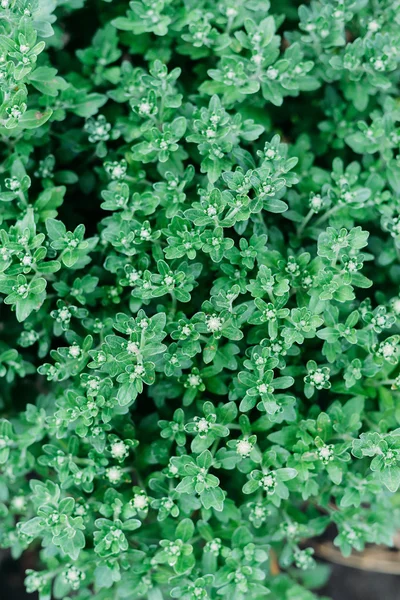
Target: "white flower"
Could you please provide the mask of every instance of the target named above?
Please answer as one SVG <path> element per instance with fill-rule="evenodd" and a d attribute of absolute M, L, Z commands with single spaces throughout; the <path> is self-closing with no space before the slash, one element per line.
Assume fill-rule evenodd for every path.
<path fill-rule="evenodd" d="M 69 349 L 68 352 L 71 358 L 78 358 L 81 354 L 81 349 L 77 344 L 73 344 Z"/>
<path fill-rule="evenodd" d="M 167 510 L 169 510 L 168 511 L 172 509 L 174 505 L 174 503 L 170 498 L 166 497 L 166 498 L 161 499 L 161 506 Z"/>
<path fill-rule="evenodd" d="M 141 353 L 140 352 L 139 347 L 137 343 L 132 341 L 129 341 L 126 348 L 128 353 L 131 354 L 137 355 Z"/>
<path fill-rule="evenodd" d="M 293 538 L 294 537 L 295 537 L 298 531 L 298 527 L 297 523 L 287 523 L 285 530 L 286 532 L 287 537 Z"/>
<path fill-rule="evenodd" d="M 181 331 L 183 335 L 188 336 L 191 334 L 191 330 L 189 326 L 187 325 L 186 325 L 182 327 Z M 400 311 L 400 305 L 399 307 L 399 313 Z M 400 304 L 400 299 L 399 301 L 399 306 Z"/>
<path fill-rule="evenodd" d="M 138 110 L 140 114 L 145 115 L 146 115 L 150 114 L 152 107 L 152 105 L 147 101 L 142 101 L 139 105 Z"/>
<path fill-rule="evenodd" d="M 18 295 L 23 296 L 27 293 L 28 289 L 28 286 L 24 284 L 18 286 L 16 292 L 17 290 Z"/>
<path fill-rule="evenodd" d="M 128 455 L 129 451 L 127 444 L 126 444 L 121 440 L 119 440 L 112 443 L 110 451 L 113 458 L 120 460 L 125 458 Z"/>
<path fill-rule="evenodd" d="M 276 318 L 276 310 L 273 308 L 269 308 L 264 311 L 264 313 L 265 317 L 270 320 L 275 320 Z"/>
<path fill-rule="evenodd" d="M 104 352 L 99 352 L 97 356 L 97 360 L 99 363 L 103 363 L 106 362 L 107 358 Z"/>
<path fill-rule="evenodd" d="M 276 68 L 269 66 L 266 72 L 268 79 L 275 80 L 279 76 L 279 72 Z"/>
<path fill-rule="evenodd" d="M 315 384 L 318 385 L 324 382 L 325 380 L 325 375 L 321 372 L 316 371 L 312 377 Z"/>
<path fill-rule="evenodd" d="M 237 440 L 236 450 L 239 455 L 243 457 L 248 457 L 253 449 L 254 446 L 247 439 Z"/>
<path fill-rule="evenodd" d="M 145 240 L 149 239 L 151 235 L 151 231 L 148 229 L 143 227 L 140 232 L 140 235 L 141 239 Z"/>
<path fill-rule="evenodd" d="M 139 364 L 135 366 L 133 372 L 131 373 L 130 374 L 129 378 L 131 382 L 133 382 L 137 379 L 142 377 L 145 373 L 145 369 L 144 369 L 143 365 Z"/>
<path fill-rule="evenodd" d="M 344 535 L 348 542 L 353 543 L 358 539 L 359 535 L 357 532 L 352 529 L 348 529 L 345 533 L 344 531 Z"/>
<path fill-rule="evenodd" d="M 160 19 L 159 15 L 155 14 L 153 10 L 152 11 L 151 9 L 146 12 L 147 15 L 153 23 L 157 23 Z"/>
<path fill-rule="evenodd" d="M 192 387 L 196 387 L 200 385 L 202 381 L 199 375 L 194 374 L 190 374 L 188 377 L 188 382 L 191 388 Z"/>
<path fill-rule="evenodd" d="M 133 507 L 138 510 L 143 510 L 147 509 L 149 502 L 148 497 L 143 493 L 138 493 L 140 494 L 135 494 L 131 502 L 132 502 Z"/>
<path fill-rule="evenodd" d="M 0 249 L 0 256 L 3 261 L 7 261 L 10 258 L 11 254 L 8 249 L 3 247 L 3 248 Z M 400 304 L 400 301 L 399 302 Z"/>
<path fill-rule="evenodd" d="M 260 394 L 264 394 L 268 393 L 268 386 L 264 383 L 263 383 L 259 385 L 258 384 L 257 388 Z"/>
<path fill-rule="evenodd" d="M 21 186 L 20 182 L 19 181 L 16 177 L 11 177 L 13 178 L 10 178 L 5 181 L 6 185 L 7 188 L 14 192 L 19 190 Z"/>
<path fill-rule="evenodd" d="M 69 310 L 65 307 L 61 309 L 58 312 L 57 320 L 61 321 L 62 322 L 66 322 L 70 320 L 71 318 L 71 314 Z"/>
<path fill-rule="evenodd" d="M 257 55 L 253 55 L 251 60 L 257 65 L 259 65 L 261 64 L 263 60 L 263 56 L 260 54 L 255 54 Z"/>
<path fill-rule="evenodd" d="M 118 164 L 112 169 L 112 173 L 111 174 L 113 179 L 119 179 L 123 177 L 125 175 L 126 171 L 126 170 L 123 165 Z"/>
<path fill-rule="evenodd" d="M 109 467 L 106 471 L 106 476 L 110 482 L 114 484 L 119 482 L 121 479 L 123 474 L 121 468 L 117 466 Z"/>
<path fill-rule="evenodd" d="M 24 497 L 22 496 L 16 496 L 12 498 L 11 503 L 12 508 L 17 511 L 22 511 L 25 509 L 26 505 L 26 501 Z"/>
<path fill-rule="evenodd" d="M 207 215 L 211 217 L 216 215 L 217 213 L 217 211 L 215 207 L 213 206 L 209 206 L 206 211 Z"/>
<path fill-rule="evenodd" d="M 250 519 L 252 520 L 256 519 L 265 521 L 266 517 L 267 515 L 268 517 L 268 512 L 264 506 L 260 503 L 256 503 L 252 509 L 252 514 L 251 512 Z"/>
<path fill-rule="evenodd" d="M 378 22 L 373 20 L 368 23 L 368 30 L 374 33 L 380 29 L 380 25 Z"/>
<path fill-rule="evenodd" d="M 347 264 L 346 267 L 349 272 L 356 272 L 358 269 L 358 264 L 356 260 L 354 259 L 350 259 Z"/>
<path fill-rule="evenodd" d="M 128 279 L 129 283 L 132 285 L 137 281 L 141 278 L 140 277 L 141 273 L 135 270 L 133 270 L 130 274 L 129 272 Z"/>
<path fill-rule="evenodd" d="M 379 327 L 385 327 L 387 320 L 387 316 L 385 315 L 381 315 L 376 317 L 374 317 L 371 322 Z"/>
<path fill-rule="evenodd" d="M 311 199 L 310 197 L 309 205 L 311 209 L 315 212 L 317 212 L 321 209 L 323 202 L 323 201 L 320 195 L 314 195 Z"/>
<path fill-rule="evenodd" d="M 164 283 L 167 287 L 171 287 L 174 286 L 175 282 L 174 277 L 171 275 L 167 275 L 164 279 Z"/>
<path fill-rule="evenodd" d="M 221 540 L 218 538 L 216 538 L 206 544 L 206 549 L 213 554 L 217 556 L 219 555 L 221 548 Z"/>
<path fill-rule="evenodd" d="M 333 445 L 324 445 L 324 446 L 318 449 L 318 456 L 321 461 L 326 464 L 327 463 L 331 461 L 334 457 L 334 449 Z"/>
<path fill-rule="evenodd" d="M 72 587 L 73 590 L 77 590 L 79 588 L 81 581 L 85 579 L 85 573 L 76 567 L 71 565 L 64 573 L 64 578 L 68 584 Z"/>
<path fill-rule="evenodd" d="M 273 493 L 274 490 L 276 486 L 276 477 L 275 473 L 271 472 L 269 473 L 264 475 L 260 481 L 259 484 L 268 493 Z"/>
<path fill-rule="evenodd" d="M 174 476 L 178 473 L 178 469 L 176 465 L 172 464 L 170 464 L 169 467 L 169 471 L 170 475 Z"/>
<path fill-rule="evenodd" d="M 195 423 L 196 431 L 199 433 L 206 433 L 210 428 L 210 424 L 207 420 L 207 419 L 203 417 L 204 418 L 195 417 Z"/>
<path fill-rule="evenodd" d="M 287 263 L 286 268 L 285 270 L 290 273 L 293 274 L 298 274 L 300 271 L 300 269 L 297 263 L 293 261 L 291 261 Z"/>
<path fill-rule="evenodd" d="M 388 343 L 384 343 L 381 348 L 382 355 L 386 358 L 394 355 L 396 350 L 392 345 Z"/>
<path fill-rule="evenodd" d="M 221 331 L 223 326 L 223 319 L 215 315 L 211 315 L 213 316 L 207 316 L 206 319 L 206 324 L 208 331 L 213 333 L 219 331 Z"/>
<path fill-rule="evenodd" d="M 383 60 L 379 58 L 375 59 L 371 59 L 371 61 L 375 70 L 380 71 L 384 71 L 385 69 L 385 64 Z"/>
<path fill-rule="evenodd" d="M 238 13 L 238 12 L 235 8 L 231 7 L 228 7 L 226 10 L 226 16 L 229 18 L 234 18 Z"/>
<path fill-rule="evenodd" d="M 18 105 L 14 105 L 11 109 L 10 111 L 10 115 L 12 118 L 19 119 L 22 115 L 22 111 L 19 109 Z"/>

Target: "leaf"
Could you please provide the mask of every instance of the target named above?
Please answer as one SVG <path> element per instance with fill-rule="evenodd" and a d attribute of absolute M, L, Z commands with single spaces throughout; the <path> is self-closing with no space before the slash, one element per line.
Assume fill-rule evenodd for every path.
<path fill-rule="evenodd" d="M 343 472 L 339 465 L 334 463 L 332 463 L 328 464 L 326 468 L 329 476 L 332 482 L 338 485 L 342 482 Z"/>
<path fill-rule="evenodd" d="M 340 506 L 345 508 L 350 506 L 359 507 L 361 502 L 361 495 L 358 489 L 352 488 L 347 487 L 344 492 L 344 494 L 340 501 Z"/>
<path fill-rule="evenodd" d="M 177 117 L 171 124 L 170 126 L 175 138 L 180 139 L 184 134 L 186 130 L 186 118 L 184 117 Z"/>
<path fill-rule="evenodd" d="M 192 569 L 196 561 L 195 562 L 195 558 L 192 553 L 188 555 L 182 554 L 181 554 L 178 559 L 174 567 L 175 572 L 180 575 L 189 571 Z"/>
<path fill-rule="evenodd" d="M 88 118 L 96 114 L 101 107 L 107 102 L 107 96 L 103 94 L 95 93 L 90 93 L 85 95 L 85 96 L 81 101 L 77 101 L 73 107 L 71 107 L 71 111 L 77 115 L 84 118 Z"/>
<path fill-rule="evenodd" d="M 244 494 L 251 494 L 253 493 L 260 488 L 259 483 L 257 480 L 251 479 L 244 485 L 242 490 Z"/>
<path fill-rule="evenodd" d="M 218 487 L 209 488 L 204 490 L 201 495 L 201 501 L 204 508 L 208 509 L 212 508 L 220 513 L 223 509 L 224 505 L 224 500 L 225 496 L 222 490 Z"/>
<path fill-rule="evenodd" d="M 65 226 L 62 222 L 52 218 L 48 218 L 45 223 L 47 232 L 49 236 L 52 241 L 57 240 L 65 236 L 67 230 Z"/>
<path fill-rule="evenodd" d="M 120 386 L 117 396 L 119 405 L 122 406 L 126 406 L 134 402 L 137 396 L 137 391 L 135 386 L 132 382 L 131 384 L 124 384 Z"/>
<path fill-rule="evenodd" d="M 189 542 L 192 537 L 193 537 L 195 529 L 193 523 L 190 519 L 186 518 L 181 521 L 177 527 L 175 533 L 175 537 L 182 540 L 184 542 Z"/>
<path fill-rule="evenodd" d="M 180 494 L 193 494 L 195 491 L 195 482 L 192 476 L 187 476 L 182 479 L 182 480 L 177 486 L 175 489 Z"/>
<path fill-rule="evenodd" d="M 283 201 L 276 199 L 269 199 L 265 201 L 264 202 L 264 209 L 269 212 L 279 214 L 277 213 L 282 213 L 288 210 L 288 205 Z"/>
<path fill-rule="evenodd" d="M 276 472 L 278 476 L 281 481 L 287 481 L 293 479 L 297 476 L 297 470 L 293 468 L 281 468 L 276 470 Z"/>
<path fill-rule="evenodd" d="M 197 457 L 196 462 L 197 466 L 204 469 L 208 470 L 211 466 L 213 462 L 213 458 L 211 452 L 207 450 L 205 450 Z"/>
<path fill-rule="evenodd" d="M 386 169 L 386 172 L 389 183 L 393 190 L 397 195 L 400 195 L 400 169 L 399 165 L 397 161 L 390 161 L 390 162 Z"/>
<path fill-rule="evenodd" d="M 43 520 L 39 517 L 35 517 L 21 524 L 20 527 L 21 531 L 26 535 L 34 538 L 38 536 L 42 532 L 43 526 Z"/>
<path fill-rule="evenodd" d="M 393 493 L 397 491 L 400 485 L 400 467 L 395 466 L 393 467 L 385 467 L 380 473 L 380 479 L 385 486 L 389 489 L 389 491 Z"/>
<path fill-rule="evenodd" d="M 19 120 L 18 124 L 20 128 L 27 129 L 34 129 L 41 126 L 48 121 L 52 114 L 52 109 L 47 109 L 42 112 L 38 110 L 27 110 L 22 116 Z"/>
<path fill-rule="evenodd" d="M 65 554 L 69 556 L 73 560 L 77 560 L 79 556 L 80 552 L 85 546 L 85 537 L 82 531 L 76 530 L 74 537 L 64 537 L 60 543 L 55 545 L 59 545 Z M 53 538 L 54 543 L 55 538 Z"/>
<path fill-rule="evenodd" d="M 40 304 L 36 298 L 32 299 L 33 298 L 22 299 L 17 301 L 16 306 L 16 316 L 18 321 L 21 322 L 25 321 L 34 310 L 40 309 Z M 43 303 L 44 297 L 42 301 Z"/>

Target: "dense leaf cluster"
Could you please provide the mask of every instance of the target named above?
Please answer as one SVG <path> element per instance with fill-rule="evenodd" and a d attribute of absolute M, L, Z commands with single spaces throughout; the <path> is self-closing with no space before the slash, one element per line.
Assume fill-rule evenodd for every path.
<path fill-rule="evenodd" d="M 249 600 L 312 600 L 326 573 L 313 559 L 313 538 L 334 531 L 334 542 L 346 556 L 370 543 L 389 544 L 400 521 L 398 489 L 400 485 L 400 152 L 400 2 L 396 0 L 315 0 L 297 8 L 297 2 L 258 0 L 0 0 L 0 337 L 0 516 L 0 543 L 17 557 L 28 548 L 37 553 L 37 570 L 27 572 L 26 587 L 41 599 L 162 600 L 167 598 Z"/>

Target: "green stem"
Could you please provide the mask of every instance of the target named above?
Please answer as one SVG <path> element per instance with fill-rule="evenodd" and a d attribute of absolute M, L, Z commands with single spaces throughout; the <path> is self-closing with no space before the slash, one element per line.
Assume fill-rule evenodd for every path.
<path fill-rule="evenodd" d="M 298 238 L 299 237 L 301 237 L 304 230 L 307 225 L 315 213 L 313 209 L 310 209 L 309 211 L 304 218 L 299 227 L 297 231 Z"/>

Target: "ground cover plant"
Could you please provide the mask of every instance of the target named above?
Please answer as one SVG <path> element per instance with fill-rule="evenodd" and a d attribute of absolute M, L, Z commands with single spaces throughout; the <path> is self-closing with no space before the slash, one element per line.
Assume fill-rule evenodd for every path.
<path fill-rule="evenodd" d="M 0 289 L 1 301 L 0 544 L 17 558 L 27 550 L 37 566 L 27 572 L 26 587 L 42 599 L 159 600 L 233 599 L 312 600 L 327 573 L 313 558 L 313 539 L 326 534 L 346 556 L 370 543 L 389 545 L 399 524 L 400 446 L 399 316 L 400 248 L 400 1 L 392 0 L 316 1 L 300 6 L 293 1 L 243 0 L 30 0 L 0 0 Z"/>

